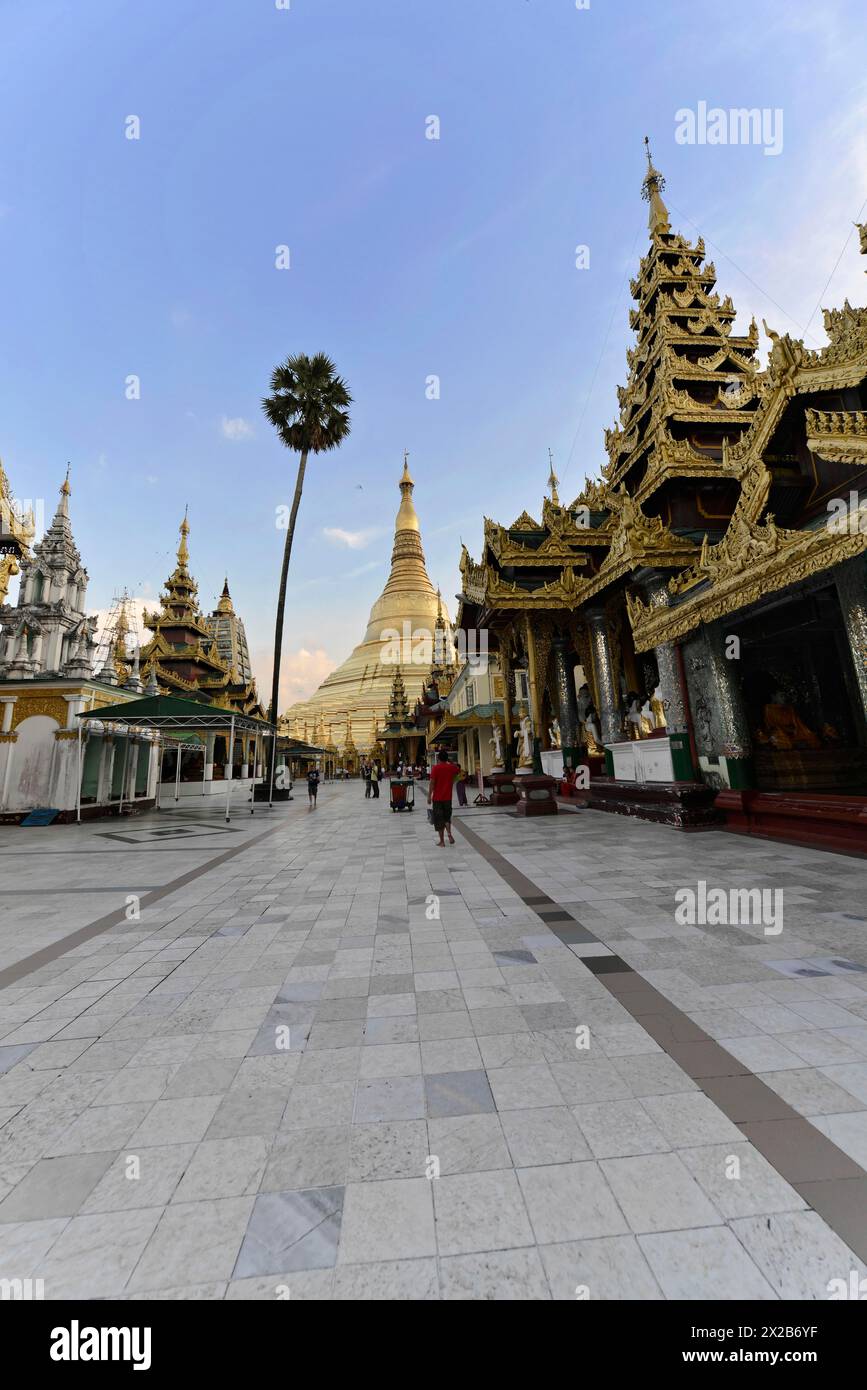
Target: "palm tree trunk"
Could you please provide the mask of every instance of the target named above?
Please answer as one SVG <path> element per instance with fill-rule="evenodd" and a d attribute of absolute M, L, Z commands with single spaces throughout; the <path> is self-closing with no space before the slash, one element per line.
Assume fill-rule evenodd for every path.
<path fill-rule="evenodd" d="M 304 450 L 300 457 L 292 506 L 284 549 L 278 598 L 275 629 L 271 704 L 270 708 L 272 721 L 276 727 L 278 712 L 278 699 L 287 579 L 297 516 L 301 498 L 308 455 L 308 451 Z M 277 737 L 275 728 L 271 743 L 271 767 L 276 767 L 276 743 Z"/>

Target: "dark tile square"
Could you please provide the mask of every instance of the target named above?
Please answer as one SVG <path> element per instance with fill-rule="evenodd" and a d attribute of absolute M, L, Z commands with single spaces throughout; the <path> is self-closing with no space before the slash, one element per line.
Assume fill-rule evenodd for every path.
<path fill-rule="evenodd" d="M 593 974 L 600 975 L 616 974 L 631 971 L 631 967 L 618 956 L 591 956 L 589 957 L 582 957 L 582 961 Z"/>
<path fill-rule="evenodd" d="M 460 1072 L 429 1074 L 424 1077 L 428 1116 L 432 1118 L 494 1112 L 496 1108 L 485 1070 L 471 1070 Z"/>
<path fill-rule="evenodd" d="M 261 1194 L 256 1199 L 233 1273 L 235 1279 L 259 1275 L 276 1275 L 290 1271 L 329 1268 L 335 1266 L 343 1211 L 344 1187 L 331 1187 L 303 1191 Z"/>
<path fill-rule="evenodd" d="M 832 1180 L 864 1177 L 863 1171 L 857 1164 L 810 1124 L 807 1119 L 799 1116 L 792 1119 L 766 1120 L 745 1122 L 740 1127 L 744 1134 L 790 1184 L 797 1186 L 804 1183 L 822 1183 Z"/>
<path fill-rule="evenodd" d="M 665 1045 L 667 1053 L 693 1079 L 701 1082 L 704 1090 L 712 1081 L 744 1079 L 747 1068 L 713 1039 L 694 1041 L 676 1042 Z M 756 1118 L 771 1118 L 774 1112 L 768 1108 L 756 1114 L 730 1115 L 733 1120 Z M 718 1101 L 722 1108 L 729 1113 L 722 1101 Z M 740 1100 L 745 1101 L 746 1095 L 742 1092 Z M 732 1100 L 737 1094 L 732 1091 Z M 776 1117 L 782 1117 L 781 1111 Z"/>
<path fill-rule="evenodd" d="M 554 935 L 562 942 L 567 945 L 592 943 L 600 940 L 593 932 L 573 921 L 563 925 L 548 923 Z"/>
<path fill-rule="evenodd" d="M 496 950 L 492 953 L 498 966 L 508 966 L 537 963 L 537 959 L 529 950 L 522 949 Z"/>
<path fill-rule="evenodd" d="M 792 1108 L 756 1076 L 745 1074 L 716 1075 L 704 1076 L 701 1088 L 723 1111 L 735 1124 L 758 1120 L 788 1119 L 792 1117 Z"/>
<path fill-rule="evenodd" d="M 867 1246 L 867 1177 L 862 1177 L 795 1184 L 795 1188 L 802 1197 L 842 1239 L 844 1243 L 863 1257 Z"/>
<path fill-rule="evenodd" d="M 681 1013 L 635 1014 L 636 1020 L 654 1040 L 668 1051 L 672 1045 L 684 1043 L 713 1042 L 706 1033 L 691 1020 Z"/>

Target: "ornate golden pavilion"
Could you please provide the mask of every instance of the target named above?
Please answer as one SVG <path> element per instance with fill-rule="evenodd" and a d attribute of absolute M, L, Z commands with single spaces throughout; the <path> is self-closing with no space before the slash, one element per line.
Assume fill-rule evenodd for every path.
<path fill-rule="evenodd" d="M 141 653 L 142 674 L 153 678 L 161 692 L 205 699 L 212 703 L 258 717 L 263 715 L 255 685 L 246 655 L 246 639 L 242 629 L 233 631 L 232 619 L 238 624 L 226 584 L 217 610 L 208 620 L 198 607 L 198 587 L 189 570 L 189 524 L 186 514 L 181 524 L 176 567 L 166 581 L 159 611 L 143 613 L 143 622 L 154 634 Z"/>
<path fill-rule="evenodd" d="M 653 815 L 690 825 L 689 802 L 717 803 L 707 822 L 726 814 L 737 829 L 800 833 L 816 843 L 851 842 L 867 828 L 867 310 L 849 305 L 823 313 L 828 346 L 815 350 L 767 327 L 772 346 L 766 370 L 760 370 L 756 324 L 743 337 L 733 333 L 734 305 L 715 291 L 716 273 L 700 237 L 694 244 L 672 230 L 662 195 L 664 181 L 649 153 L 642 193 L 649 205 L 649 247 L 631 284 L 635 346 L 627 352 L 628 384 L 619 390 L 620 420 L 605 436 L 609 462 L 570 504 L 561 504 L 553 470 L 539 520 L 525 512 L 507 527 L 485 519 L 483 555 L 477 564 L 464 548 L 458 626 L 489 629 L 511 692 L 503 706 L 509 747 L 515 718 L 529 713 L 538 752 L 550 745 L 549 728 L 557 720 L 567 766 L 621 740 L 672 736 L 672 792 L 656 789 Z M 640 813 L 647 796 L 600 775 L 591 782 L 590 805 Z M 867 253 L 867 229 L 860 227 L 861 251 Z M 659 810 L 667 794 L 672 813 Z"/>

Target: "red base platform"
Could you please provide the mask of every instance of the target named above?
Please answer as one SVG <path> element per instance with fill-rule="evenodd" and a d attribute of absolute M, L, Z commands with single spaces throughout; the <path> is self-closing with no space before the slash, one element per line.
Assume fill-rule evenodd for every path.
<path fill-rule="evenodd" d="M 532 816 L 557 814 L 559 810 L 555 795 L 558 784 L 556 779 L 547 775 L 526 774 L 515 777 L 515 784 L 519 797 L 514 813 L 519 816 Z"/>
<path fill-rule="evenodd" d="M 867 797 L 845 795 L 726 790 L 716 793 L 715 806 L 725 817 L 725 828 L 734 832 L 853 854 L 867 855 Z"/>

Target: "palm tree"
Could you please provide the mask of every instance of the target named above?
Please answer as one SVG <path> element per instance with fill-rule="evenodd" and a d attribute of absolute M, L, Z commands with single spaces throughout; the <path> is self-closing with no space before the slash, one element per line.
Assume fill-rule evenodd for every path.
<path fill-rule="evenodd" d="M 303 354 L 290 356 L 272 372 L 270 386 L 272 395 L 263 399 L 262 408 L 284 446 L 300 455 L 294 495 L 284 549 L 276 617 L 271 705 L 271 718 L 276 727 L 286 591 L 288 571 L 307 462 L 309 453 L 318 454 L 338 447 L 350 432 L 349 408 L 352 399 L 345 382 L 337 375 L 335 365 L 324 352 L 310 356 Z M 272 738 L 271 768 L 276 765 L 276 730 Z"/>

